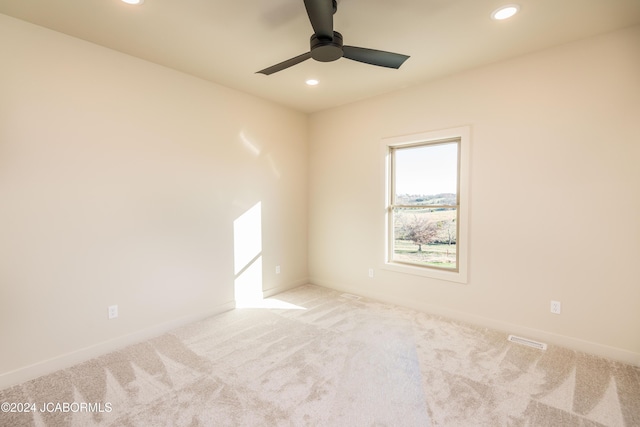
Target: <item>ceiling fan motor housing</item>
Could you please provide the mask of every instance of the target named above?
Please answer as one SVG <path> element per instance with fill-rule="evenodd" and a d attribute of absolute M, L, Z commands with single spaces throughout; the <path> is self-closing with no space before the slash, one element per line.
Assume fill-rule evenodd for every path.
<path fill-rule="evenodd" d="M 343 56 L 343 37 L 339 32 L 333 31 L 333 39 L 323 38 L 318 38 L 315 34 L 311 36 L 310 42 L 311 48 L 311 56 L 314 60 L 322 62 L 329 62 L 337 60 Z"/>

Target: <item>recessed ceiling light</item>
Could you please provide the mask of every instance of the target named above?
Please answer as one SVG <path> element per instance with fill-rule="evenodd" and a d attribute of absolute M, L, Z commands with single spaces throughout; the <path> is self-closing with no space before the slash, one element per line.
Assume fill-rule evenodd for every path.
<path fill-rule="evenodd" d="M 497 20 L 502 20 L 507 19 L 519 12 L 520 6 L 516 4 L 510 4 L 501 7 L 495 10 L 491 15 L 492 19 Z"/>
<path fill-rule="evenodd" d="M 315 79 L 308 79 L 307 81 L 306 79 L 306 84 L 310 86 L 314 86 L 319 84 L 319 81 Z"/>
<path fill-rule="evenodd" d="M 144 3 L 144 0 L 121 0 L 124 2 L 128 4 L 135 5 L 140 5 Z"/>

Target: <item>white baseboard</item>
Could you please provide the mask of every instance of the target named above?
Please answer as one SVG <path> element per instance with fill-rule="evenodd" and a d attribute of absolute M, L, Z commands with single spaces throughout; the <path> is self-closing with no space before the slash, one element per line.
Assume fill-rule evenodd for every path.
<path fill-rule="evenodd" d="M 293 282 L 287 285 L 271 288 L 263 291 L 263 298 L 268 298 L 279 293 L 281 293 L 303 285 L 309 284 L 309 278 L 303 278 L 305 279 L 300 279 Z"/>
<path fill-rule="evenodd" d="M 336 286 L 330 281 L 317 279 L 310 279 L 310 283 L 327 288 L 359 295 L 384 302 L 414 309 L 424 312 L 504 332 L 508 334 L 514 334 L 550 344 L 602 357 L 631 365 L 640 366 L 640 354 L 627 350 L 545 331 L 458 311 L 430 304 L 382 293 L 372 292 L 366 289 L 347 286 Z"/>
<path fill-rule="evenodd" d="M 231 301 L 220 305 L 209 311 L 176 319 L 139 331 L 106 341 L 68 353 L 40 362 L 0 374 L 0 390 L 46 375 L 61 369 L 65 369 L 88 360 L 142 341 L 156 337 L 181 326 L 215 315 L 231 310 L 235 308 L 235 302 Z"/>

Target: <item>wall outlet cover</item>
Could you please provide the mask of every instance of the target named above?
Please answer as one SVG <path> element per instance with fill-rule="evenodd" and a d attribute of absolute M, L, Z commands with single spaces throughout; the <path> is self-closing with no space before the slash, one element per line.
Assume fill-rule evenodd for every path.
<path fill-rule="evenodd" d="M 118 317 L 118 306 L 116 305 L 112 305 L 108 307 L 108 319 L 114 319 Z"/>

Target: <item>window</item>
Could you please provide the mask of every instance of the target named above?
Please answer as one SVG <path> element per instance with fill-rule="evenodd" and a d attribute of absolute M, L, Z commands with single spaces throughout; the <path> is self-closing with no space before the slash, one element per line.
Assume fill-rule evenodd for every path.
<path fill-rule="evenodd" d="M 386 258 L 385 267 L 404 272 L 466 283 L 467 211 L 468 128 L 459 128 L 441 131 L 384 140 L 386 167 Z"/>
<path fill-rule="evenodd" d="M 457 241 L 459 218 L 458 178 L 459 150 L 459 140 L 423 143 L 417 145 L 399 146 L 390 148 L 391 170 L 390 213 L 390 261 L 458 271 Z"/>

